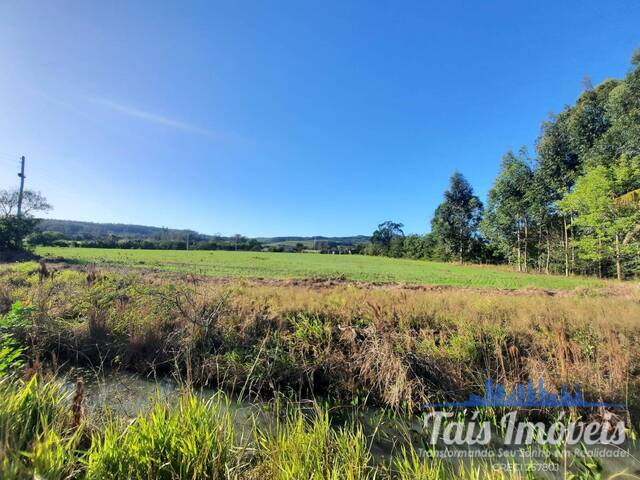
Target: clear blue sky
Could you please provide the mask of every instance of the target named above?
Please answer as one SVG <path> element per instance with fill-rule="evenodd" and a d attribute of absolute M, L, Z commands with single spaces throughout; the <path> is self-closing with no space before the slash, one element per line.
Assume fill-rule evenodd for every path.
<path fill-rule="evenodd" d="M 17 156 L 27 155 L 27 187 L 43 191 L 55 208 L 50 217 L 190 228 L 206 233 L 261 235 L 332 235 L 369 234 L 380 221 L 391 219 L 405 223 L 407 232 L 424 232 L 454 169 L 462 171 L 484 201 L 505 150 L 535 141 L 543 118 L 575 100 L 585 74 L 595 82 L 625 75 L 633 49 L 640 47 L 640 1 L 417 1 L 413 2 L 325 1 L 132 2 L 128 1 L 9 1 L 0 3 L 0 189 L 17 185 Z"/>

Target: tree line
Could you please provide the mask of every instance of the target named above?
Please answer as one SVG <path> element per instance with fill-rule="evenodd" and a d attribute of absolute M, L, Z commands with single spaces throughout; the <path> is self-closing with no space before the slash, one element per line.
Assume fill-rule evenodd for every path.
<path fill-rule="evenodd" d="M 484 206 L 462 174 L 454 172 L 443 200 L 434 213 L 430 233 L 421 236 L 404 234 L 401 223 L 387 222 L 381 223 L 364 250 L 365 254 L 478 262 L 508 263 L 519 271 L 572 274 L 576 273 L 621 278 L 638 275 L 640 265 L 640 50 L 632 56 L 632 67 L 624 79 L 609 79 L 593 88 L 588 81 L 576 102 L 544 122 L 532 157 L 524 147 L 516 152 L 509 151 L 503 156 L 500 169 Z"/>
<path fill-rule="evenodd" d="M 62 232 L 40 231 L 35 231 L 25 238 L 26 245 L 35 246 L 80 247 L 89 248 L 149 249 L 174 250 L 228 250 L 259 251 L 263 249 L 263 245 L 255 239 L 251 239 L 241 235 L 237 235 L 233 237 L 215 237 L 204 239 L 201 234 L 193 238 L 186 235 L 180 237 L 174 236 L 170 238 L 130 238 L 112 234 L 108 235 L 90 238 L 70 238 Z"/>

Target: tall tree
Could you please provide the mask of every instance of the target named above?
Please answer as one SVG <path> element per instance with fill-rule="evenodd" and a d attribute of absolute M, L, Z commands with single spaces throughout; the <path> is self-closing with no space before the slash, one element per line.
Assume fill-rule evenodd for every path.
<path fill-rule="evenodd" d="M 525 269 L 537 263 L 539 271 L 563 270 L 567 276 L 574 271 L 592 273 L 596 269 L 604 275 L 612 274 L 611 266 L 617 266 L 614 274 L 622 276 L 626 272 L 640 273 L 640 255 L 633 253 L 640 236 L 640 222 L 630 225 L 639 209 L 636 203 L 616 205 L 613 199 L 640 187 L 640 175 L 635 170 L 634 162 L 640 157 L 640 50 L 632 58 L 632 68 L 623 80 L 607 80 L 594 87 L 588 84 L 575 103 L 545 122 L 536 144 L 537 159 L 534 163 L 523 157 L 509 154 L 503 160 L 502 168 L 489 195 L 487 209 L 481 229 L 489 250 L 497 251 Z M 634 198 L 634 193 L 623 198 Z"/>
<path fill-rule="evenodd" d="M 490 240 L 502 246 L 503 252 L 507 257 L 515 260 L 519 271 L 528 271 L 529 235 L 532 226 L 533 206 L 532 198 L 534 190 L 532 190 L 533 172 L 530 161 L 526 155 L 526 151 L 523 148 L 518 156 L 509 151 L 503 156 L 501 169 L 489 194 L 486 216 L 482 225 L 483 234 Z"/>
<path fill-rule="evenodd" d="M 472 187 L 462 174 L 456 171 L 451 177 L 449 188 L 444 194 L 444 200 L 436 209 L 432 223 L 432 231 L 437 240 L 444 248 L 446 255 L 451 258 L 456 258 L 463 263 L 471 249 L 473 241 L 477 238 L 478 225 L 482 217 L 483 204 L 475 194 Z"/>

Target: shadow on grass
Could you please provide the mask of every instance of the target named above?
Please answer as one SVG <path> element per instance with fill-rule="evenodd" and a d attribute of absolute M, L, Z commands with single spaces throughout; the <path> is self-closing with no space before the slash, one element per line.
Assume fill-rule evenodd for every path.
<path fill-rule="evenodd" d="M 0 250 L 0 263 L 12 263 L 30 261 L 36 261 L 42 257 L 28 250 Z"/>

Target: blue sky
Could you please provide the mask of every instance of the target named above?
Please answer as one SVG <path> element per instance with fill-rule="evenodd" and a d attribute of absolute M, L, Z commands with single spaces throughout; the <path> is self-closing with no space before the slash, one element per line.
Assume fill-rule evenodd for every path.
<path fill-rule="evenodd" d="M 243 234 L 252 236 L 369 234 L 379 222 L 390 219 L 405 223 L 407 232 L 424 232 L 455 168 L 464 173 L 484 201 L 505 150 L 534 142 L 544 118 L 576 100 L 585 74 L 597 82 L 626 74 L 633 49 L 640 47 L 640 1 L 458 1 L 374 2 L 364 1 L 94 2 L 78 1 L 38 2 L 13 0 L 0 3 L 0 189 L 17 185 L 18 156 L 27 156 L 27 187 L 43 191 L 55 208 L 50 217 L 190 228 L 206 233 Z"/>

